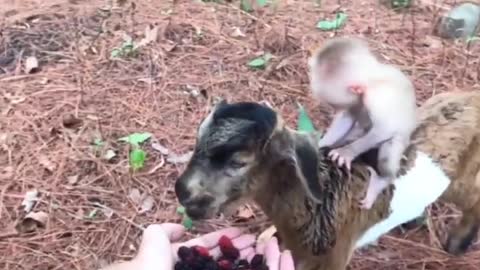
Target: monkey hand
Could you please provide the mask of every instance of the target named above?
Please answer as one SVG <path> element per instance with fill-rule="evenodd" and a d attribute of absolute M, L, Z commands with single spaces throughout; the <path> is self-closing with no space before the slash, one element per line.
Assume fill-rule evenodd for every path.
<path fill-rule="evenodd" d="M 355 155 L 351 149 L 347 146 L 345 146 L 335 149 L 334 149 L 329 152 L 329 156 L 333 161 L 337 161 L 338 165 L 341 166 L 345 165 L 349 171 L 351 169 L 351 165 L 352 161 L 355 157 Z"/>

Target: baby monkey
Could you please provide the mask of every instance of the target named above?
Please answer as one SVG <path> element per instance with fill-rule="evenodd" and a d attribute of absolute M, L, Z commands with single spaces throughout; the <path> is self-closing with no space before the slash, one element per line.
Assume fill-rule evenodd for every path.
<path fill-rule="evenodd" d="M 377 197 L 397 176 L 404 151 L 410 142 L 410 137 L 417 125 L 415 89 L 412 83 L 407 76 L 395 67 L 379 62 L 371 52 L 367 44 L 362 39 L 343 37 L 330 40 L 325 45 L 313 52 L 309 60 L 310 84 L 314 98 L 321 100 L 331 105 L 336 112 L 333 121 L 323 137 L 319 142 L 319 147 L 330 147 L 329 157 L 341 166 L 346 165 L 349 170 L 351 163 L 357 156 L 375 147 L 379 147 L 378 164 L 378 172 L 369 167 L 371 174 L 366 194 L 360 202 L 360 207 L 370 209 Z"/>

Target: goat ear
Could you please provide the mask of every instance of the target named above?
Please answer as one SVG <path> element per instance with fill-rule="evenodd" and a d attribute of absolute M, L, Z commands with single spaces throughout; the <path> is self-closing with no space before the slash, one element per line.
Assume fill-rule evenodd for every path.
<path fill-rule="evenodd" d="M 307 194 L 314 202 L 319 203 L 324 195 L 322 192 L 322 187 L 319 182 L 318 173 L 318 158 L 317 154 L 316 149 L 309 145 L 305 144 L 301 144 L 295 146 L 295 162 L 296 176 L 301 182 Z"/>

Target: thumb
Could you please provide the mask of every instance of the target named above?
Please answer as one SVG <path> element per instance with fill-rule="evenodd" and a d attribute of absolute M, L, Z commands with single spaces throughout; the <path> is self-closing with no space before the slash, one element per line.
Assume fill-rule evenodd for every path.
<path fill-rule="evenodd" d="M 135 259 L 138 262 L 142 265 L 142 269 L 159 269 L 159 265 L 161 264 L 163 269 L 173 269 L 173 256 L 170 243 L 171 239 L 178 239 L 183 234 L 184 230 L 182 225 L 170 223 L 163 224 L 153 224 L 148 226 L 144 231 L 138 253 Z"/>

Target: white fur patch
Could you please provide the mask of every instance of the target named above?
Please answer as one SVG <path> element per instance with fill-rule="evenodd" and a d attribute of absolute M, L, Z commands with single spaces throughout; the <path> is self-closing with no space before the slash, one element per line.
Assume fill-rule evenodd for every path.
<path fill-rule="evenodd" d="M 443 171 L 441 167 L 425 154 L 421 152 L 417 152 L 417 157 L 415 161 L 415 165 L 404 175 L 394 181 L 395 188 L 393 197 L 390 205 L 391 212 L 388 218 L 376 224 L 365 232 L 363 236 L 358 239 L 355 248 L 359 248 L 367 245 L 375 241 L 380 237 L 399 225 L 410 221 L 420 216 L 427 207 L 438 199 L 448 187 L 451 181 Z"/>

